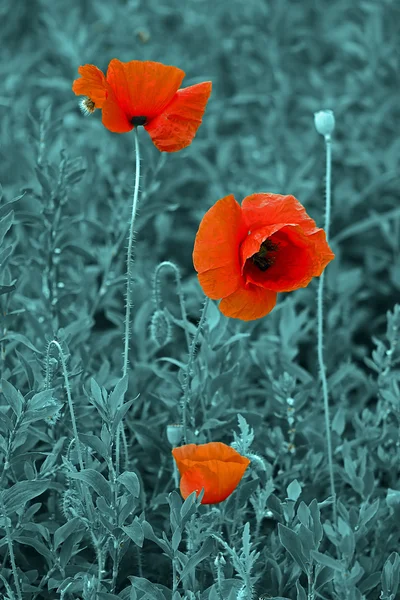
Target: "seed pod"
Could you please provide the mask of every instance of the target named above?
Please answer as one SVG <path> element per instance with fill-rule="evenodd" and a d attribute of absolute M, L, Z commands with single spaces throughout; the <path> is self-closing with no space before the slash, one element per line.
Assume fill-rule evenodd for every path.
<path fill-rule="evenodd" d="M 314 113 L 314 121 L 317 132 L 326 137 L 326 136 L 330 137 L 334 129 L 335 125 L 335 120 L 333 110 L 322 110 Z"/>
<path fill-rule="evenodd" d="M 183 426 L 180 424 L 169 424 L 171 425 L 167 425 L 167 429 L 166 430 L 167 434 L 167 438 L 170 444 L 174 447 L 178 446 L 182 439 L 183 433 Z"/>

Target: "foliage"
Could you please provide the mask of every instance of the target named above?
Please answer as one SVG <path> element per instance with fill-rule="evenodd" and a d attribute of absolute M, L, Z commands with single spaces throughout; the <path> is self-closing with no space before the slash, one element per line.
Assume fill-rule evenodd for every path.
<path fill-rule="evenodd" d="M 0 596 L 6 600 L 96 599 L 213 600 L 244 598 L 354 600 L 399 599 L 400 487 L 399 479 L 400 383 L 400 273 L 399 142 L 394 124 L 399 122 L 398 3 L 391 1 L 336 2 L 169 0 L 124 0 L 70 3 L 35 0 L 18 3 L 3 0 L 0 7 L 3 60 L 1 64 L 0 341 Z M 326 269 L 324 353 L 328 377 L 338 521 L 332 519 L 323 407 L 316 352 L 316 281 L 290 295 L 280 294 L 276 308 L 264 319 L 245 323 L 222 316 L 215 302 L 205 304 L 192 264 L 193 241 L 202 216 L 217 199 L 232 192 L 238 198 L 260 191 L 295 195 L 322 228 L 324 205 L 324 145 L 313 124 L 313 113 L 327 107 L 334 111 L 331 247 L 337 257 Z M 113 134 L 102 127 L 98 113 L 83 119 L 71 87 L 80 64 L 93 63 L 104 69 L 111 58 L 157 60 L 186 70 L 185 86 L 211 79 L 214 88 L 201 126 L 190 148 L 165 157 L 141 134 L 142 172 L 134 254 L 133 317 L 129 376 L 121 379 L 126 245 L 134 168 L 133 136 Z M 166 428 L 181 421 L 185 404 L 188 443 L 225 442 L 252 460 L 237 490 L 223 503 L 206 507 L 193 495 L 182 501 Z M 163 260 L 173 267 L 159 273 Z M 196 329 L 203 309 L 202 328 Z"/>

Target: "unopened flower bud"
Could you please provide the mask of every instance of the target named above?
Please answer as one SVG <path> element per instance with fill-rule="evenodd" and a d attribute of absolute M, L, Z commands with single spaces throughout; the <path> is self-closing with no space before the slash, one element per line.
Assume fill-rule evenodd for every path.
<path fill-rule="evenodd" d="M 326 136 L 330 137 L 334 129 L 335 125 L 335 120 L 333 110 L 322 110 L 314 113 L 314 119 L 315 125 L 317 132 L 326 137 Z"/>
<path fill-rule="evenodd" d="M 217 568 L 222 567 L 226 565 L 226 561 L 223 555 L 219 552 L 214 560 L 214 566 Z"/>
<path fill-rule="evenodd" d="M 165 311 L 158 309 L 154 313 L 151 320 L 150 327 L 150 335 L 152 339 L 157 345 L 159 347 L 166 345 L 171 339 L 171 327 L 170 322 L 166 315 Z"/>
<path fill-rule="evenodd" d="M 183 426 L 180 424 L 169 424 L 171 425 L 167 425 L 167 438 L 170 444 L 174 447 L 178 446 L 182 439 L 183 433 Z"/>

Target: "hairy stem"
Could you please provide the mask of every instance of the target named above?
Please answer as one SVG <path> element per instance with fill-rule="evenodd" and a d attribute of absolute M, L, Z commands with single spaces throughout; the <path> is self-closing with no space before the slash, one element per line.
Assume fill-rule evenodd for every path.
<path fill-rule="evenodd" d="M 187 406 L 189 401 L 190 391 L 190 383 L 196 347 L 198 342 L 201 330 L 204 323 L 209 301 L 208 296 L 205 300 L 202 311 L 201 316 L 197 329 L 190 346 L 189 355 L 183 387 L 183 397 L 181 405 L 182 413 L 182 422 L 184 443 L 187 444 Z"/>
<path fill-rule="evenodd" d="M 53 345 L 57 349 L 61 362 L 68 402 L 74 437 L 77 449 L 78 459 L 81 472 L 84 470 L 84 466 L 82 453 L 80 443 L 77 427 L 73 403 L 71 394 L 71 390 L 68 377 L 68 373 L 64 353 L 58 341 L 52 340 L 48 346 L 46 358 L 46 374 L 45 378 L 46 384 L 46 389 L 48 389 L 49 382 L 50 360 L 50 352 Z"/>
<path fill-rule="evenodd" d="M 324 270 L 319 279 L 317 303 L 318 341 L 318 359 L 322 386 L 325 420 L 325 426 L 327 442 L 327 448 L 330 483 L 331 493 L 333 500 L 333 516 L 334 524 L 337 524 L 337 518 L 336 495 L 333 468 L 333 458 L 330 421 L 329 408 L 328 389 L 325 364 L 324 365 L 323 346 L 323 305 L 324 283 Z M 329 232 L 331 205 L 331 140 L 330 135 L 325 135 L 326 157 L 326 195 L 325 218 L 325 230 L 327 242 L 329 238 Z"/>
<path fill-rule="evenodd" d="M 139 189 L 140 171 L 140 155 L 138 133 L 137 127 L 134 128 L 135 149 L 136 161 L 135 178 L 130 226 L 129 232 L 127 256 L 126 305 L 124 340 L 123 363 L 123 376 L 125 376 L 128 370 L 128 362 L 129 346 L 131 323 L 132 292 L 133 259 L 132 254 L 134 238 L 134 229 L 137 210 Z"/>
<path fill-rule="evenodd" d="M 22 600 L 22 593 L 17 571 L 13 546 L 12 541 L 11 531 L 8 522 L 8 518 L 5 507 L 3 501 L 0 496 L 1 512 L 4 517 L 4 529 L 5 529 L 8 548 L 13 576 L 16 590 L 17 590 L 17 595 L 19 600 Z"/>

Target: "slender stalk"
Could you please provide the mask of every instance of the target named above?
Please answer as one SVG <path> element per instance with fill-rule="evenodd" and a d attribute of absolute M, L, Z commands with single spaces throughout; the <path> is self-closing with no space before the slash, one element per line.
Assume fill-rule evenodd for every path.
<path fill-rule="evenodd" d="M 81 471 L 84 471 L 84 466 L 82 453 L 80 443 L 77 427 L 70 387 L 67 368 L 64 354 L 60 344 L 56 340 L 52 340 L 48 346 L 46 358 L 46 371 L 45 380 L 46 389 L 48 389 L 49 383 L 49 372 L 50 368 L 49 364 L 50 360 L 50 351 L 52 346 L 56 347 L 61 361 L 64 380 L 66 390 L 74 437 L 77 449 L 78 459 Z"/>
<path fill-rule="evenodd" d="M 6 536 L 11 565 L 15 586 L 17 593 L 18 599 L 22 600 L 22 593 L 17 571 L 13 546 L 12 541 L 12 537 L 10 528 L 8 522 L 8 518 L 2 498 L 0 496 L 1 510 L 4 517 L 4 527 L 6 532 Z"/>
<path fill-rule="evenodd" d="M 130 226 L 128 242 L 127 257 L 127 271 L 126 294 L 126 305 L 125 322 L 124 341 L 123 364 L 123 377 L 128 372 L 128 363 L 129 345 L 131 322 L 132 292 L 133 259 L 132 254 L 134 238 L 134 228 L 137 211 L 139 189 L 140 171 L 140 155 L 138 133 L 138 128 L 134 128 L 135 149 L 136 161 L 135 178 Z"/>
<path fill-rule="evenodd" d="M 330 419 L 329 410 L 328 387 L 323 352 L 323 305 L 324 283 L 324 270 L 319 279 L 317 302 L 318 341 L 318 358 L 323 396 L 327 445 L 328 462 L 329 470 L 331 494 L 333 498 L 333 517 L 334 523 L 336 526 L 337 520 L 336 494 L 333 470 L 333 458 Z M 327 242 L 329 238 L 330 215 L 331 209 L 331 164 L 332 160 L 331 151 L 331 135 L 325 134 L 326 160 L 326 195 L 325 218 L 325 230 Z"/>
<path fill-rule="evenodd" d="M 198 342 L 201 330 L 204 323 L 210 298 L 206 297 L 197 329 L 190 346 L 189 355 L 183 387 L 183 397 L 181 405 L 182 411 L 182 422 L 184 443 L 187 444 L 187 408 L 190 392 L 190 382 L 192 371 L 196 347 Z"/>

